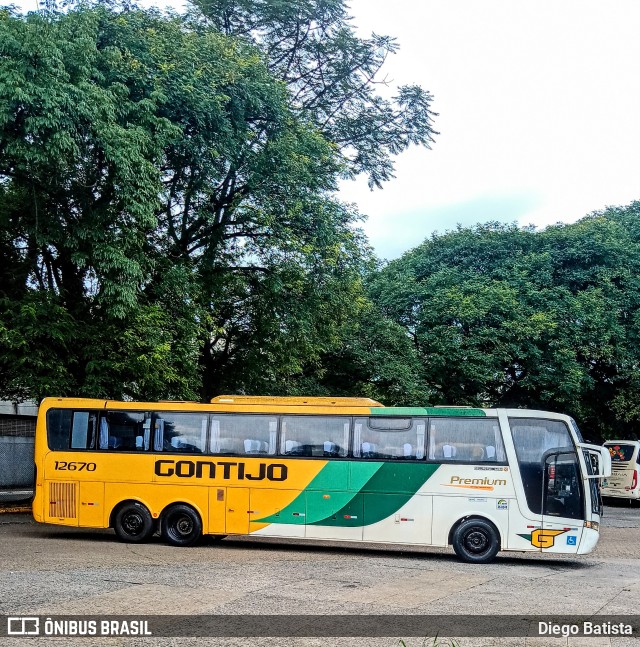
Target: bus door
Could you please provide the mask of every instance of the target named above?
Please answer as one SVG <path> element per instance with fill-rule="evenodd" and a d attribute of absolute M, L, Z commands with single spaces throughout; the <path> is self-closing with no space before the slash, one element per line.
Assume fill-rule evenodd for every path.
<path fill-rule="evenodd" d="M 544 461 L 542 484 L 542 526 L 536 542 L 543 552 L 559 552 L 568 553 L 577 552 L 585 518 L 585 500 L 577 454 L 572 451 L 559 451 L 546 454 Z"/>

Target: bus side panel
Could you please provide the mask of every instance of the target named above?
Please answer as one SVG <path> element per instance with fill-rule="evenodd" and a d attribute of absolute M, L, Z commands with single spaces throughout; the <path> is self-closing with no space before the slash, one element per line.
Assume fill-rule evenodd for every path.
<path fill-rule="evenodd" d="M 106 526 L 105 519 L 104 492 L 104 482 L 80 482 L 79 522 L 79 526 L 99 528 Z"/>
<path fill-rule="evenodd" d="M 47 523 L 71 526 L 78 526 L 78 495 L 79 485 L 77 481 L 67 480 L 47 480 L 43 480 L 44 500 L 44 521 Z"/>
<path fill-rule="evenodd" d="M 364 501 L 364 528 L 363 539 L 366 541 L 413 544 L 431 544 L 432 501 L 433 497 L 420 494 L 413 495 L 408 501 L 406 495 L 396 494 L 365 494 Z"/>
<path fill-rule="evenodd" d="M 247 534 L 249 531 L 249 507 L 250 501 L 249 492 L 249 488 L 233 487 L 226 488 L 226 512 L 225 516 L 226 520 L 226 534 Z"/>
<path fill-rule="evenodd" d="M 506 546 L 509 529 L 508 506 L 514 503 L 514 500 L 485 496 L 461 496 L 457 495 L 441 496 L 435 495 L 433 499 L 433 519 L 432 546 L 448 546 L 449 531 L 458 521 L 466 517 L 481 517 L 493 523 L 497 528 L 500 534 L 501 546 Z"/>
<path fill-rule="evenodd" d="M 510 533 L 507 538 L 506 545 L 507 549 L 519 551 L 540 551 L 541 549 L 532 543 L 532 532 L 536 529 L 540 529 L 542 524 L 540 515 L 535 515 L 525 508 L 524 512 L 521 510 L 517 501 L 514 500 L 509 502 L 509 507 Z"/>
<path fill-rule="evenodd" d="M 305 537 L 319 539 L 362 540 L 363 498 L 359 490 L 379 468 L 381 464 L 356 464 L 344 461 L 327 462 L 298 460 L 289 462 L 289 477 L 296 477 L 287 481 L 290 490 L 271 489 L 267 500 L 263 493 L 252 490 L 251 509 L 256 511 L 251 523 L 252 531 L 268 536 Z"/>
<path fill-rule="evenodd" d="M 526 516 L 520 511 L 513 500 L 510 504 L 510 527 L 511 531 L 508 538 L 506 547 L 511 550 L 570 554 L 577 553 L 582 537 L 582 520 L 562 519 L 549 516 L 534 515 L 527 510 Z"/>
<path fill-rule="evenodd" d="M 217 487 L 209 487 L 209 523 L 208 527 L 204 527 L 204 532 L 208 534 L 226 534 L 226 516 L 227 488 Z"/>
<path fill-rule="evenodd" d="M 437 473 L 427 483 L 425 488 L 433 497 L 433 519 L 432 544 L 438 546 L 447 546 L 450 530 L 457 522 L 468 516 L 483 517 L 493 522 L 501 533 L 501 546 L 506 546 L 509 533 L 509 510 L 515 503 L 513 476 L 511 470 L 506 467 L 453 463 L 441 465 Z"/>
<path fill-rule="evenodd" d="M 318 479 L 314 480 L 305 493 L 306 515 L 306 523 L 305 536 L 314 539 L 333 539 L 349 541 L 361 541 L 363 534 L 363 500 L 360 490 L 380 466 L 354 461 L 334 461 L 327 464 Z"/>
<path fill-rule="evenodd" d="M 545 515 L 543 522 L 543 527 L 541 541 L 543 553 L 577 554 L 581 541 L 583 530 L 583 520 L 568 519 L 560 520 L 556 520 Z"/>
<path fill-rule="evenodd" d="M 307 523 L 305 534 L 306 538 L 323 539 L 332 539 L 348 541 L 359 541 L 363 539 L 363 494 L 347 490 L 343 492 L 331 491 L 308 491 L 306 495 Z"/>
<path fill-rule="evenodd" d="M 300 538 L 305 536 L 305 527 L 306 511 L 305 498 L 300 491 L 270 488 L 250 488 L 250 533 L 258 532 L 263 536 L 288 537 Z M 270 524 L 258 520 L 266 518 L 271 519 Z"/>

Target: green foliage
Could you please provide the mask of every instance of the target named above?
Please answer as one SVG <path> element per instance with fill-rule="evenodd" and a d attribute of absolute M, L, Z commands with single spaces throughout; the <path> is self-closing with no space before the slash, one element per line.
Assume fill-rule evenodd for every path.
<path fill-rule="evenodd" d="M 0 300 L 0 347 L 2 351 L 0 362 L 0 390 L 4 398 L 21 401 L 37 394 L 66 392 L 72 393 L 76 383 L 74 376 L 74 359 L 71 345 L 79 340 L 81 332 L 75 321 L 56 299 L 45 293 L 24 294 L 19 304 L 4 298 Z"/>
<path fill-rule="evenodd" d="M 221 391 L 288 392 L 342 345 L 350 325 L 367 305 L 361 280 L 371 254 L 357 226 L 359 214 L 332 197 L 339 175 L 366 171 L 374 184 L 391 176 L 391 157 L 411 142 L 427 144 L 431 134 L 428 94 L 404 88 L 395 104 L 375 96 L 373 75 L 394 47 L 389 39 L 358 40 L 351 31 L 342 2 L 213 4 L 187 18 L 103 2 L 75 5 L 60 13 L 51 2 L 46 13 L 0 13 L 0 309 L 2 395 L 8 397 L 77 394 L 145 399 L 209 397 Z M 302 19 L 324 26 L 303 43 L 280 38 Z M 251 35 L 237 26 L 252 23 Z M 303 74 L 312 59 L 318 64 Z"/>
<path fill-rule="evenodd" d="M 553 226 L 541 232 L 496 224 L 458 230 L 431 239 L 382 270 L 371 283 L 370 295 L 385 314 L 401 325 L 418 350 L 426 386 L 433 392 L 434 403 L 530 407 L 564 411 L 576 415 L 592 438 L 637 435 L 640 427 L 637 372 L 640 365 L 639 334 L 640 274 L 640 202 L 627 207 L 595 213 L 574 224 Z"/>
<path fill-rule="evenodd" d="M 286 384 L 287 392 L 299 394 L 314 393 L 325 395 L 358 395 L 380 401 L 389 406 L 408 406 L 427 403 L 432 399 L 432 393 L 426 385 L 420 360 L 415 348 L 401 326 L 389 319 L 371 302 L 363 301 L 357 316 L 346 322 L 342 329 L 339 343 L 336 348 L 324 353 L 314 365 L 304 367 L 302 372 Z"/>
<path fill-rule="evenodd" d="M 372 186 L 393 177 L 392 157 L 412 143 L 428 146 L 433 136 L 430 94 L 415 86 L 401 87 L 393 100 L 376 94 L 380 66 L 398 47 L 388 36 L 356 37 L 343 0 L 200 0 L 188 16 L 167 15 L 105 2 L 72 6 L 69 11 L 23 15 L 0 10 L 0 396 L 17 399 L 66 394 L 139 399 L 206 399 L 221 392 L 364 395 L 395 405 L 458 404 L 537 407 L 572 412 L 592 438 L 637 435 L 640 429 L 640 203 L 596 213 L 572 225 L 558 225 L 541 232 L 493 223 L 435 237 L 378 271 L 358 225 L 359 213 L 334 198 L 338 177 L 366 173 Z"/>
<path fill-rule="evenodd" d="M 264 54 L 269 70 L 285 83 L 290 93 L 292 110 L 307 123 L 312 123 L 339 151 L 347 176 L 366 172 L 371 186 L 378 186 L 393 177 L 392 157 L 411 144 L 429 146 L 435 133 L 432 126 L 431 95 L 417 85 L 401 86 L 393 99 L 384 99 L 375 92 L 376 85 L 386 83 L 380 76 L 381 69 L 388 57 L 399 47 L 393 38 L 374 34 L 368 39 L 357 38 L 349 18 L 347 3 L 343 0 L 287 0 L 275 2 L 260 0 L 193 0 L 208 22 L 221 31 L 257 45 Z M 200 22 L 203 18 L 198 12 L 194 18 Z"/>

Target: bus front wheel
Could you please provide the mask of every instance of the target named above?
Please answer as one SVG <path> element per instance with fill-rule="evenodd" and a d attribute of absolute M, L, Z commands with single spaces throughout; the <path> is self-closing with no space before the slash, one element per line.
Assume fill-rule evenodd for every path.
<path fill-rule="evenodd" d="M 189 506 L 182 504 L 178 504 L 171 507 L 162 515 L 161 524 L 161 535 L 166 542 L 172 545 L 182 547 L 192 546 L 198 542 L 202 535 L 202 523 L 200 517 L 196 511 Z"/>
<path fill-rule="evenodd" d="M 474 563 L 487 563 L 493 560 L 500 548 L 499 535 L 492 523 L 482 519 L 467 519 L 460 524 L 453 533 L 452 542 L 453 548 L 457 556 L 464 561 Z"/>
<path fill-rule="evenodd" d="M 155 525 L 149 510 L 142 504 L 138 502 L 132 501 L 121 505 L 116 512 L 113 519 L 113 526 L 116 534 L 121 541 L 132 543 L 141 543 L 149 539 L 155 530 Z"/>

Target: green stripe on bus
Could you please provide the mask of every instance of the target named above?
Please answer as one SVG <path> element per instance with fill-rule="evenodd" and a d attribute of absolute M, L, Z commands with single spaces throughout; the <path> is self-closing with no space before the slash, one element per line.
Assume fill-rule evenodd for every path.
<path fill-rule="evenodd" d="M 335 526 L 362 526 L 374 524 L 394 514 L 411 499 L 420 488 L 435 472 L 439 466 L 438 464 L 412 463 L 393 463 L 389 462 L 383 464 L 381 469 L 377 471 L 357 495 L 345 506 L 330 517 L 314 522 L 310 525 Z M 358 523 L 353 522 L 357 519 Z"/>
<path fill-rule="evenodd" d="M 450 407 L 452 408 L 444 407 L 430 407 L 425 409 L 425 410 L 429 416 L 445 416 L 478 417 L 486 417 L 486 413 L 483 409 L 477 408 L 462 408 Z"/>
<path fill-rule="evenodd" d="M 423 416 L 427 415 L 427 409 L 419 407 L 385 407 L 381 408 L 370 408 L 370 416 L 403 416 L 408 417 L 419 416 Z"/>
<path fill-rule="evenodd" d="M 385 463 L 379 462 L 362 462 L 330 461 L 325 466 L 299 495 L 276 515 L 271 515 L 254 521 L 262 523 L 274 523 L 307 524 L 322 520 L 329 516 L 337 509 L 346 506 L 371 479 Z M 294 516 L 291 513 L 299 511 L 301 507 L 306 507 L 306 517 Z"/>
<path fill-rule="evenodd" d="M 415 407 L 385 407 L 381 408 L 370 408 L 370 416 L 384 416 L 388 417 L 395 416 L 402 416 L 407 417 L 420 416 L 475 417 L 486 417 L 486 412 L 482 409 L 478 408 L 448 407 L 429 407 L 425 408 Z"/>
<path fill-rule="evenodd" d="M 439 465 L 426 463 L 358 462 L 335 462 L 328 463 L 312 481 L 306 489 L 278 513 L 256 520 L 261 523 L 281 523 L 299 525 L 345 526 L 349 527 L 371 525 L 393 514 L 406 504 L 436 471 Z M 299 516 L 300 507 L 305 509 L 305 517 Z"/>
<path fill-rule="evenodd" d="M 372 493 L 407 494 L 409 499 L 429 479 L 438 468 L 440 464 L 416 462 L 385 462 L 381 469 L 377 471 L 361 489 L 362 493 Z"/>

